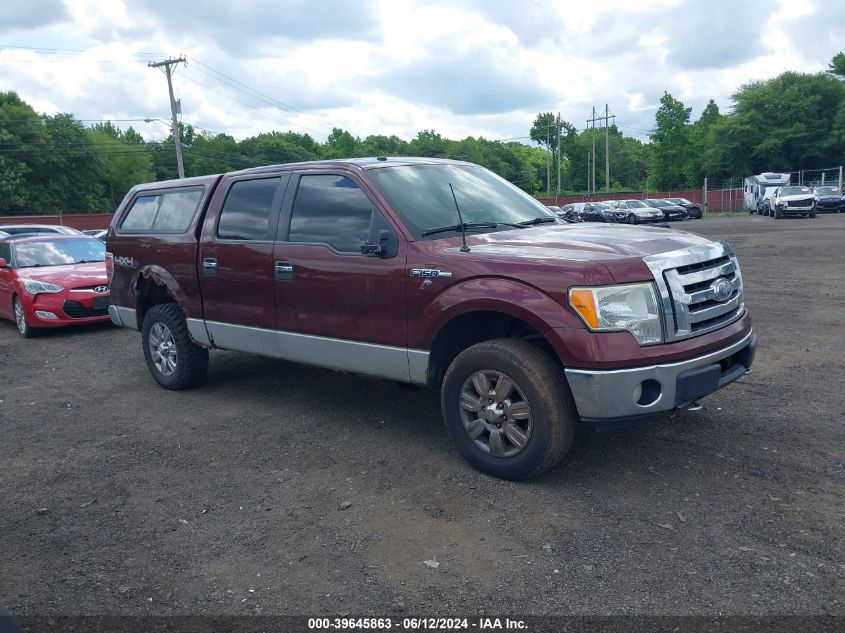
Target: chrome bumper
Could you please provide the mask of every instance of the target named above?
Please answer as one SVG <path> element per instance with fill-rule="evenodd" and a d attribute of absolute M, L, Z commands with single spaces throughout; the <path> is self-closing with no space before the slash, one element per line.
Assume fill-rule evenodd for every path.
<path fill-rule="evenodd" d="M 607 371 L 574 369 L 566 369 L 565 374 L 582 421 L 589 422 L 620 420 L 645 416 L 680 408 L 733 382 L 749 371 L 752 363 L 756 346 L 756 335 L 750 331 L 743 339 L 723 349 L 681 362 Z"/>

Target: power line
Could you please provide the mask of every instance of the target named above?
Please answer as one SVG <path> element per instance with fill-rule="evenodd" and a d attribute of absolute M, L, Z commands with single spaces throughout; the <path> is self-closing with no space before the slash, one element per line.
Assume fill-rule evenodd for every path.
<path fill-rule="evenodd" d="M 275 106 L 288 111 L 299 114 L 310 119 L 322 127 L 325 122 L 319 121 L 308 114 L 284 102 L 258 90 L 224 73 L 215 69 L 195 58 L 191 56 L 191 60 L 201 67 L 237 85 L 242 87 L 242 91 L 247 93 L 252 92 L 256 98 L 265 99 Z M 216 79 L 222 83 L 225 83 L 222 79 Z M 197 70 L 204 72 L 201 68 Z"/>

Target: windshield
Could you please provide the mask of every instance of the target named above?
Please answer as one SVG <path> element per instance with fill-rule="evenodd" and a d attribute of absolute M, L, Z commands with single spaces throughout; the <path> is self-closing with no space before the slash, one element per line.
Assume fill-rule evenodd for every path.
<path fill-rule="evenodd" d="M 651 200 L 651 201 L 655 207 L 664 207 L 675 206 L 670 202 L 666 200 L 656 199 L 655 200 Z"/>
<path fill-rule="evenodd" d="M 602 210 L 606 210 L 611 208 L 610 204 L 606 202 L 593 202 L 592 205 L 596 208 Z"/>
<path fill-rule="evenodd" d="M 840 191 L 838 187 L 832 186 L 826 186 L 822 187 L 815 187 L 815 194 L 826 195 L 839 195 Z"/>
<path fill-rule="evenodd" d="M 669 198 L 668 201 L 676 204 L 685 205 L 690 205 L 693 203 L 692 202 L 684 198 Z"/>
<path fill-rule="evenodd" d="M 426 239 L 423 233 L 437 228 L 457 225 L 460 223 L 450 187 L 452 185 L 464 223 L 493 223 L 512 224 L 529 221 L 539 217 L 556 219 L 555 214 L 523 191 L 483 167 L 468 165 L 443 164 L 389 167 L 371 170 L 369 176 L 381 190 L 416 239 Z M 508 226 L 494 227 L 478 227 L 486 232 L 513 228 Z M 457 234 L 461 231 L 457 229 L 451 233 Z M 439 235 L 448 234 L 448 230 Z"/>
<path fill-rule="evenodd" d="M 782 187 L 780 190 L 780 195 L 791 195 L 810 194 L 811 190 L 807 187 L 792 186 L 794 187 Z"/>
<path fill-rule="evenodd" d="M 650 208 L 649 205 L 648 205 L 643 202 L 635 200 L 628 200 L 630 201 L 626 201 L 628 209 L 629 208 Z"/>
<path fill-rule="evenodd" d="M 19 268 L 46 266 L 67 265 L 88 262 L 102 262 L 105 258 L 105 243 L 93 238 L 83 238 L 79 239 L 65 239 L 53 241 L 22 242 L 13 244 L 15 264 Z"/>

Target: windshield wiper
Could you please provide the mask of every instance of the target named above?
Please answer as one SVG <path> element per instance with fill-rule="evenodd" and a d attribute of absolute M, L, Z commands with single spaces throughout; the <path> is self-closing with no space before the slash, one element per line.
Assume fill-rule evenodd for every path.
<path fill-rule="evenodd" d="M 532 226 L 544 223 L 552 222 L 557 223 L 558 218 L 554 216 L 541 216 L 533 219 L 521 222 L 518 223 L 518 226 Z"/>
<path fill-rule="evenodd" d="M 426 231 L 421 234 L 423 236 L 428 236 L 443 232 L 468 230 L 486 228 L 495 228 L 502 223 L 488 222 L 473 222 L 471 223 L 466 223 L 448 226 L 439 227 Z"/>

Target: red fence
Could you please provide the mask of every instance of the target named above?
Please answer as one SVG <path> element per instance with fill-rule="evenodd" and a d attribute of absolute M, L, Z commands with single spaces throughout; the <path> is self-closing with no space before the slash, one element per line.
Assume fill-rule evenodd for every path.
<path fill-rule="evenodd" d="M 639 192 L 603 193 L 590 196 L 586 195 L 574 196 L 563 196 L 539 199 L 543 204 L 560 206 L 571 203 L 601 200 L 636 199 L 655 198 L 669 198 L 674 197 L 685 198 L 698 204 L 703 204 L 703 189 L 655 192 Z M 707 191 L 708 210 L 713 211 L 743 210 L 743 188 L 715 190 Z"/>
<path fill-rule="evenodd" d="M 4 216 L 0 215 L 0 231 L 3 224 L 48 224 L 68 226 L 79 230 L 96 229 L 107 229 L 113 216 L 113 213 L 73 213 L 75 214 L 18 216 Z"/>

